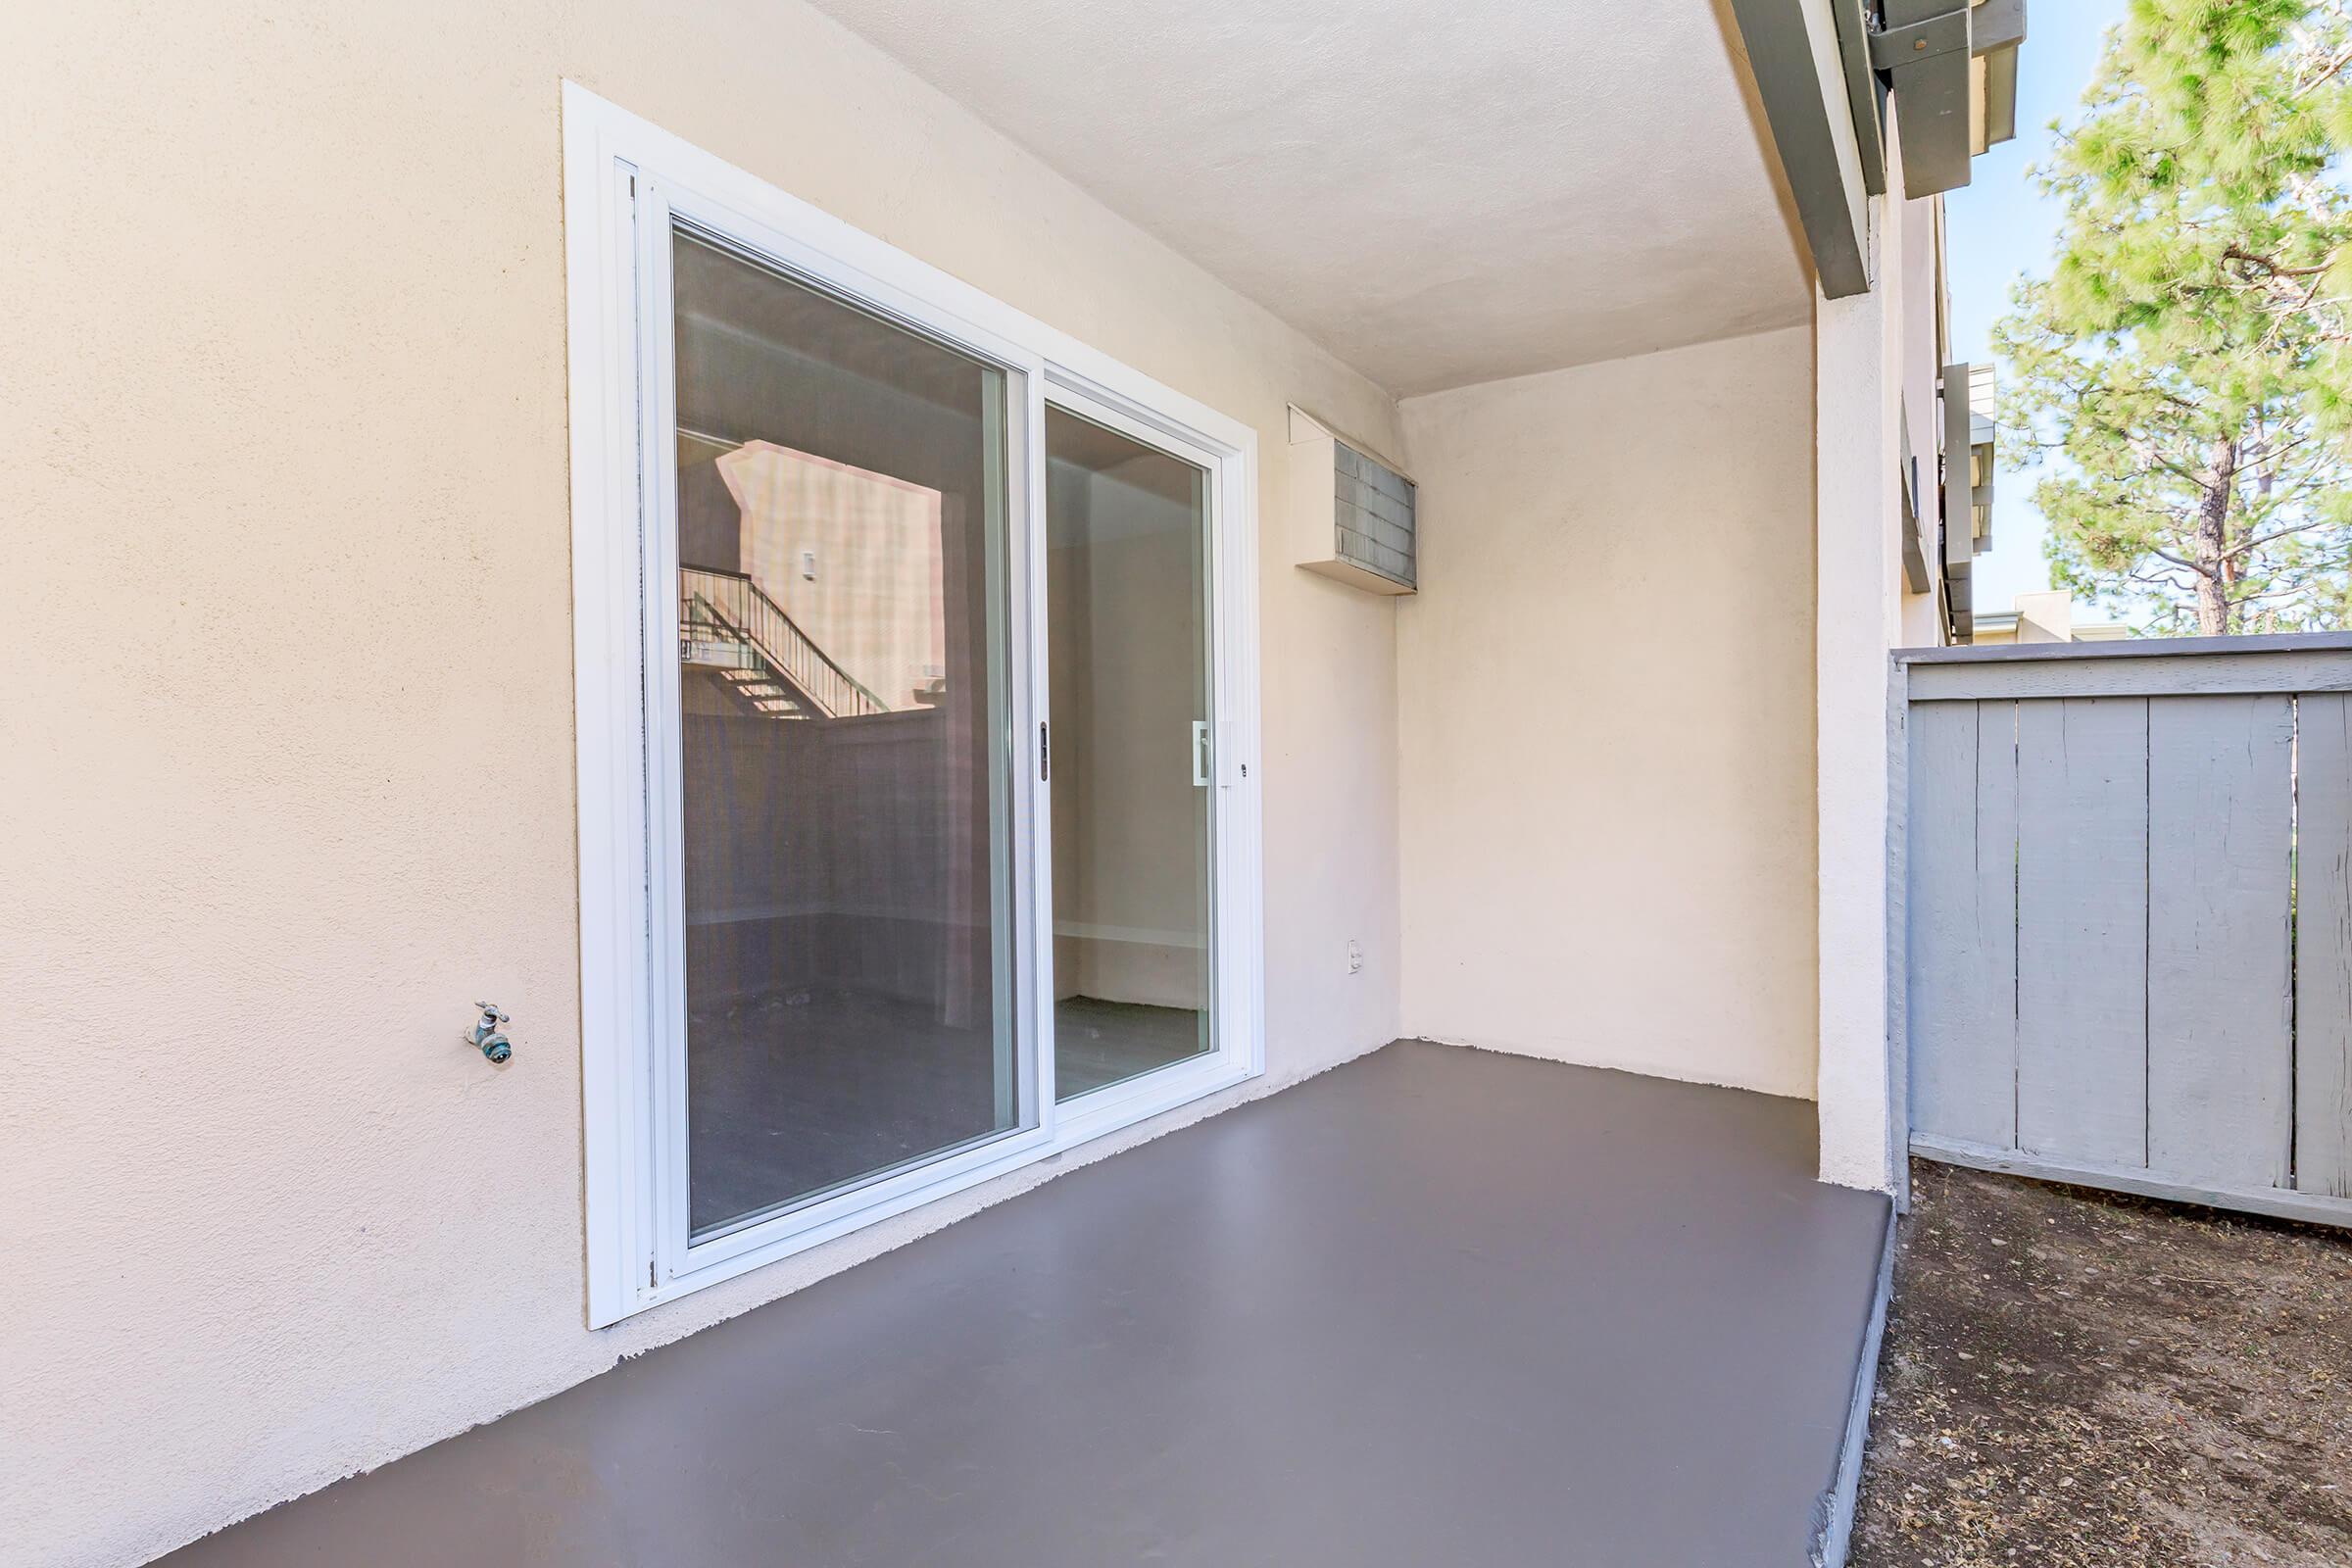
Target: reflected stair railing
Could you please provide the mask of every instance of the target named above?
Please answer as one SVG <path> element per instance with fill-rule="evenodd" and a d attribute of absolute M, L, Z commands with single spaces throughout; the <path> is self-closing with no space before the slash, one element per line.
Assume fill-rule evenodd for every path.
<path fill-rule="evenodd" d="M 680 572 L 680 656 L 684 663 L 713 669 L 753 710 L 780 719 L 863 716 L 891 711 L 888 706 L 820 649 L 748 574 L 686 566 Z"/>

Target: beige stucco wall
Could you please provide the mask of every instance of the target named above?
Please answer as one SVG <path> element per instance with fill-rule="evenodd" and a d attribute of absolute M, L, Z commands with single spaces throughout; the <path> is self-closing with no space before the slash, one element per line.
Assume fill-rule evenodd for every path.
<path fill-rule="evenodd" d="M 1898 432 L 1906 368 L 1928 347 L 1905 340 L 1903 270 L 1888 261 L 1904 254 L 1909 214 L 1928 205 L 1882 194 L 1870 202 L 1878 288 L 1868 294 L 1816 302 L 1814 344 L 1815 494 L 1814 603 L 1831 609 L 1818 617 L 1815 646 L 1817 770 L 1818 1128 L 1821 1176 L 1844 1185 L 1891 1192 L 1899 1171 L 1901 1131 L 1889 1108 L 1904 1102 L 1903 1062 L 1890 1050 L 1888 1020 L 1901 975 L 1888 961 L 1887 808 L 1897 781 L 1890 767 L 1889 651 L 1903 642 L 1905 617 Z M 1899 130 L 1889 124 L 1887 151 L 1889 188 L 1902 189 Z"/>
<path fill-rule="evenodd" d="M 11 1564 L 120 1564 L 514 1407 L 1002 1197 L 1042 1170 L 859 1235 L 597 1334 L 584 1330 L 560 85 L 565 75 L 1259 429 L 1262 494 L 1282 492 L 1287 399 L 1394 441 L 1396 411 L 1379 391 L 800 3 L 223 4 L 18 7 L 0 54 L 0 121 L 13 237 L 0 251 L 0 505 L 12 549 L 0 585 L 1 995 L 0 1191 L 8 1193 L 0 1505 Z M 1269 1087 L 1384 1042 L 1397 1031 L 1397 746 L 1394 607 L 1277 563 L 1263 577 Z M 517 1059 L 497 1073 L 456 1043 L 477 997 L 513 1010 Z"/>
<path fill-rule="evenodd" d="M 1813 1095 L 1815 1056 L 1811 332 L 1798 328 L 1409 400 L 1401 407 L 1422 504 L 1420 592 L 1399 612 L 1406 1028 L 1435 1038 L 1797 1096 Z"/>

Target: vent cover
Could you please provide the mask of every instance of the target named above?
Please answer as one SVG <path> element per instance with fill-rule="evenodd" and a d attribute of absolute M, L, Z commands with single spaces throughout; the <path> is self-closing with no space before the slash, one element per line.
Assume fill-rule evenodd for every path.
<path fill-rule="evenodd" d="M 1290 410 L 1292 528 L 1300 566 L 1374 592 L 1392 595 L 1415 592 L 1417 585 L 1416 487 L 1411 479 L 1334 434 L 1319 421 L 1295 407 Z"/>
<path fill-rule="evenodd" d="M 1415 586 L 1415 485 L 1373 459 L 1336 440 L 1336 544 L 1338 557 L 1406 587 Z"/>

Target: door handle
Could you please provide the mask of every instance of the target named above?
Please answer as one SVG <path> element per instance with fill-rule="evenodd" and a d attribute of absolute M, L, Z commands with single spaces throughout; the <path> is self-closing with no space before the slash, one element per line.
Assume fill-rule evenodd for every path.
<path fill-rule="evenodd" d="M 1197 787 L 1206 787 L 1210 782 L 1209 738 L 1210 726 L 1206 720 L 1195 720 L 1192 725 L 1192 749 L 1193 784 Z"/>

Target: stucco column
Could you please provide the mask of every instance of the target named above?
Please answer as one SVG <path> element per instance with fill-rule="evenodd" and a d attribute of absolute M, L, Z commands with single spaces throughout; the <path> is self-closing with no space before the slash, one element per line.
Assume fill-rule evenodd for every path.
<path fill-rule="evenodd" d="M 1876 287 L 1850 299 L 1816 299 L 1817 539 L 1816 583 L 1820 1175 L 1828 1182 L 1891 1192 L 1896 1168 L 1890 1097 L 1897 1085 L 1888 1047 L 1887 829 L 1889 790 L 1888 656 L 1900 632 L 1900 503 L 1897 444 L 1902 313 L 1898 270 L 1874 265 Z M 1870 246 L 1875 259 L 1900 255 L 1900 205 L 1879 196 L 1870 202 Z"/>

